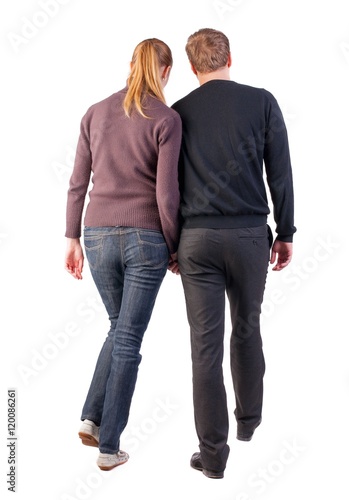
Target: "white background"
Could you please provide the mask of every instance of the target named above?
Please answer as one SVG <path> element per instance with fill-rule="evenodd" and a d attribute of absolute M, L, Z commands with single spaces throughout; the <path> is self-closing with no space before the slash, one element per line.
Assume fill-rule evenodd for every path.
<path fill-rule="evenodd" d="M 349 490 L 347 476 L 349 368 L 348 364 L 347 279 L 347 181 L 344 175 L 348 166 L 349 4 L 346 0 L 189 0 L 185 2 L 88 0 L 49 1 L 1 2 L 1 134 L 0 235 L 1 295 L 0 488 L 2 499 L 7 492 L 7 389 L 17 388 L 17 499 L 105 499 L 122 497 L 162 499 L 195 498 L 224 500 L 346 498 Z M 297 228 L 292 265 L 282 273 L 269 272 L 263 311 L 263 333 L 266 362 L 264 420 L 250 444 L 235 440 L 234 401 L 227 359 L 225 369 L 231 417 L 230 456 L 224 480 L 213 482 L 188 466 L 191 454 L 198 450 L 192 414 L 189 336 L 180 277 L 166 275 L 142 349 L 143 357 L 129 422 L 120 444 L 131 456 L 128 464 L 104 474 L 96 467 L 97 449 L 82 446 L 77 435 L 80 424 L 80 414 L 99 349 L 108 329 L 108 322 L 86 265 L 82 282 L 75 281 L 63 270 L 66 195 L 81 118 L 89 106 L 124 86 L 133 49 L 143 38 L 158 37 L 171 45 L 175 64 L 165 93 L 169 105 L 198 86 L 183 50 L 188 36 L 202 26 L 223 30 L 230 39 L 233 58 L 231 77 L 238 82 L 268 89 L 278 100 L 287 122 L 294 174 Z M 50 15 L 45 14 L 44 4 L 50 4 Z M 227 338 L 230 328 L 227 316 Z"/>

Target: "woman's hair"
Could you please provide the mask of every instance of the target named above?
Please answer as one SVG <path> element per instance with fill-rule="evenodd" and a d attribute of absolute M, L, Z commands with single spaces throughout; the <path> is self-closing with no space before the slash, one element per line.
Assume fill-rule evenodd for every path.
<path fill-rule="evenodd" d="M 218 70 L 226 65 L 230 54 L 230 46 L 228 38 L 221 31 L 205 28 L 196 32 L 189 37 L 185 48 L 190 62 L 195 69 L 200 73 L 209 73 Z"/>
<path fill-rule="evenodd" d="M 161 78 L 159 72 L 159 68 L 163 66 L 172 66 L 173 63 L 171 49 L 163 42 L 155 38 L 151 38 L 140 42 L 136 47 L 133 54 L 131 64 L 131 71 L 127 81 L 128 88 L 123 105 L 126 115 L 129 116 L 134 107 L 142 116 L 146 117 L 144 110 L 143 100 L 146 94 L 150 94 L 165 103 L 165 99 L 161 82 Z"/>

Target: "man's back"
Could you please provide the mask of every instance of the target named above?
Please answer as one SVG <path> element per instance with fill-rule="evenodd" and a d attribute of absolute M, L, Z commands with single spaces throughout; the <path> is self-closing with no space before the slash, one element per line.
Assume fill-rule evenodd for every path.
<path fill-rule="evenodd" d="M 270 211 L 268 203 L 263 174 L 263 162 L 265 164 L 269 187 L 275 208 L 277 226 L 276 230 L 279 235 L 290 235 L 294 233 L 293 217 L 292 175 L 286 128 L 278 105 L 274 97 L 268 91 L 226 80 L 210 80 L 173 105 L 174 109 L 181 115 L 183 126 L 183 143 L 180 166 L 180 175 L 182 199 L 182 215 L 185 221 L 185 227 L 251 227 L 265 224 Z"/>

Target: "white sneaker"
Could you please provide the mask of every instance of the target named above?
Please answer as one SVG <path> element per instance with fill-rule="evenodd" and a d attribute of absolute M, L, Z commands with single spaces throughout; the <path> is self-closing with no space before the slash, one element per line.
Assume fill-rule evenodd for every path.
<path fill-rule="evenodd" d="M 110 454 L 100 453 L 98 458 L 97 463 L 98 466 L 101 470 L 108 471 L 118 466 L 123 464 L 128 461 L 129 457 L 129 455 L 125 452 L 120 450 L 117 454 Z"/>
<path fill-rule="evenodd" d="M 99 428 L 93 421 L 85 419 L 82 424 L 82 425 L 78 434 L 81 439 L 83 444 L 89 446 L 98 447 L 99 441 Z"/>

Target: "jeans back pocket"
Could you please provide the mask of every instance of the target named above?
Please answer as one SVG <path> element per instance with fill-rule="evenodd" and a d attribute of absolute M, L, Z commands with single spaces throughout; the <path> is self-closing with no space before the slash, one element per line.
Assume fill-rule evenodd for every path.
<path fill-rule="evenodd" d="M 140 248 L 140 253 L 142 260 L 143 264 L 151 267 L 155 269 L 161 268 L 166 264 L 167 266 L 169 259 L 169 254 L 167 246 L 163 236 L 160 231 L 156 231 L 140 230 L 138 233 L 138 240 Z"/>

